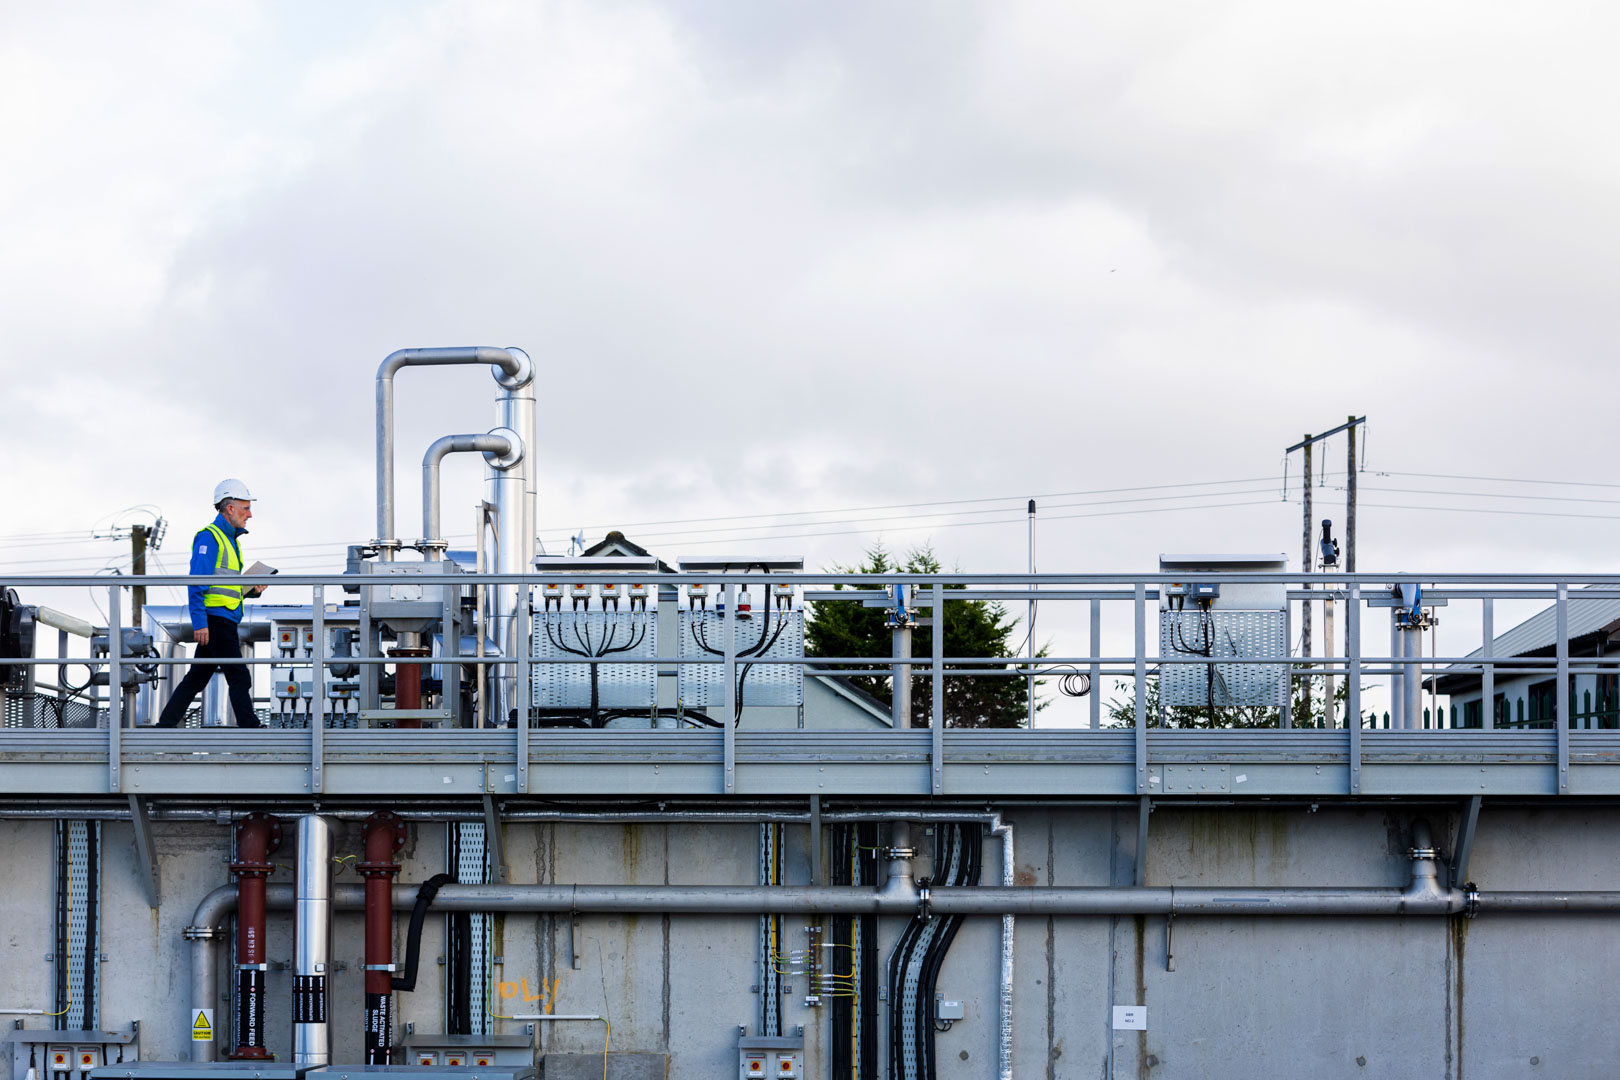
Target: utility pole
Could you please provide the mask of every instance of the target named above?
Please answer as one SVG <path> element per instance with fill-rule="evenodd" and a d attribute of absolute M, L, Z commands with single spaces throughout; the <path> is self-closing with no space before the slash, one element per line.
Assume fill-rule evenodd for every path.
<path fill-rule="evenodd" d="M 1307 576 L 1314 568 L 1312 525 L 1312 504 L 1313 492 L 1312 459 L 1313 443 L 1311 434 L 1306 432 L 1303 442 L 1303 497 L 1302 570 Z M 1310 599 L 1305 599 L 1301 605 L 1301 656 L 1308 659 L 1312 654 L 1312 607 Z M 1310 667 L 1306 665 L 1305 672 L 1302 722 L 1309 724 L 1313 716 Z M 1301 586 L 1307 590 L 1311 587 L 1308 577 Z"/>
<path fill-rule="evenodd" d="M 1365 422 L 1365 417 L 1358 419 L 1352 415 L 1347 421 L 1348 434 L 1346 516 L 1345 536 L 1346 540 L 1346 571 L 1352 573 L 1356 572 L 1356 513 L 1357 491 L 1356 426 Z"/>
<path fill-rule="evenodd" d="M 151 530 L 147 525 L 134 525 L 131 529 L 132 555 L 132 575 L 143 577 L 146 573 L 146 555 L 148 540 Z M 142 612 L 146 599 L 146 590 L 144 585 L 133 586 L 132 626 L 139 628 L 142 624 Z"/>
<path fill-rule="evenodd" d="M 1365 416 L 1358 418 L 1352 415 L 1346 423 L 1318 435 L 1305 434 L 1303 440 L 1285 449 L 1285 456 L 1297 450 L 1302 450 L 1304 459 L 1303 538 L 1303 555 L 1302 574 L 1310 575 L 1314 567 L 1312 527 L 1312 449 L 1313 445 L 1341 432 L 1349 432 L 1349 458 L 1347 530 L 1348 546 L 1348 570 L 1354 571 L 1355 499 L 1355 428 L 1366 421 Z M 1302 602 L 1302 657 L 1312 656 L 1311 600 Z M 1309 672 L 1307 667 L 1305 715 L 1310 717 L 1310 695 Z M 1302 586 L 1309 590 L 1310 584 L 1307 579 Z"/>

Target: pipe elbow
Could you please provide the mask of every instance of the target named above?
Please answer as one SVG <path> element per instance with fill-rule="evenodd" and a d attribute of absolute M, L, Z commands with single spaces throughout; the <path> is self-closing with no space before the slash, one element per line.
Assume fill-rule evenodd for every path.
<path fill-rule="evenodd" d="M 208 893 L 200 902 L 186 931 L 188 937 L 202 937 L 201 931 L 213 931 L 223 926 L 226 919 L 237 907 L 237 888 L 233 885 L 225 885 L 217 888 Z"/>

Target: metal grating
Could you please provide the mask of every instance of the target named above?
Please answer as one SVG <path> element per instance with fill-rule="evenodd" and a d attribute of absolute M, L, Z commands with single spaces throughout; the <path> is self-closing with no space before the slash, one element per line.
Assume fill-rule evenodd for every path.
<path fill-rule="evenodd" d="M 57 1008 L 62 1011 L 61 1026 L 66 1029 L 91 1030 L 99 1024 L 99 986 L 100 928 L 99 908 L 100 826 L 98 822 L 71 820 L 60 823 L 58 831 L 59 842 L 65 849 L 59 885 L 64 891 L 59 903 L 59 915 L 65 914 L 65 933 L 59 933 L 58 940 L 65 945 L 65 955 L 57 957 L 58 970 L 65 973 L 62 997 L 57 1000 Z"/>
<path fill-rule="evenodd" d="M 3 723 L 5 728 L 76 728 L 95 727 L 102 711 L 80 699 L 59 699 L 54 693 L 36 693 L 30 694 L 6 693 Z"/>
<path fill-rule="evenodd" d="M 535 613 L 532 654 L 535 659 L 564 658 L 579 651 L 589 656 L 657 657 L 657 612 L 571 611 L 550 610 Z M 601 662 L 597 666 L 597 706 L 608 708 L 652 709 L 657 703 L 657 665 Z M 540 664 L 531 669 L 532 704 L 539 708 L 587 709 L 592 705 L 590 663 L 573 664 Z"/>
<path fill-rule="evenodd" d="M 1161 703 L 1166 706 L 1244 706 L 1277 707 L 1282 703 L 1288 675 L 1284 665 L 1232 663 L 1231 658 L 1281 658 L 1288 655 L 1286 612 L 1278 611 L 1228 610 L 1160 611 L 1160 655 L 1169 659 L 1211 655 L 1215 664 L 1172 663 L 1160 665 Z"/>
<path fill-rule="evenodd" d="M 799 611 L 758 612 L 750 620 L 735 622 L 739 691 L 744 706 L 798 706 L 803 704 L 803 666 L 799 664 L 775 664 L 758 662 L 763 658 L 799 659 L 803 657 L 803 613 Z M 720 659 L 724 653 L 723 623 L 716 612 L 686 610 L 678 612 L 679 657 L 683 659 Z M 683 708 L 717 707 L 725 703 L 723 664 L 682 664 L 678 668 L 678 698 Z M 741 655 L 763 644 L 769 645 L 756 655 Z"/>
<path fill-rule="evenodd" d="M 470 1034 L 489 1034 L 492 1029 L 490 993 L 493 975 L 491 962 L 493 919 L 486 913 L 471 913 L 470 999 L 469 1004 Z M 484 884 L 487 879 L 487 864 L 485 826 L 481 823 L 452 823 L 450 827 L 454 830 L 455 866 L 451 869 L 458 884 Z"/>
<path fill-rule="evenodd" d="M 262 724 L 271 728 L 290 730 L 307 730 L 310 726 L 308 713 L 276 712 L 260 709 L 258 713 Z M 324 713 L 326 730 L 356 730 L 361 727 L 358 712 Z"/>

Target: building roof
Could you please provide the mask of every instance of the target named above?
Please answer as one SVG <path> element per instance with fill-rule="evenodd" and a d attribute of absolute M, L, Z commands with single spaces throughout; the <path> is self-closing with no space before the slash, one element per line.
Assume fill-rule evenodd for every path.
<path fill-rule="evenodd" d="M 649 551 L 626 538 L 622 532 L 614 530 L 607 533 L 602 540 L 583 551 L 582 555 L 591 557 L 610 556 L 653 557 Z M 657 562 L 658 573 L 673 573 L 674 569 L 660 559 Z"/>
<path fill-rule="evenodd" d="M 1554 649 L 1556 645 L 1556 604 L 1549 606 L 1493 639 L 1491 654 L 1493 658 L 1523 656 Z M 1568 636 L 1571 641 L 1601 632 L 1611 633 L 1620 626 L 1620 598 L 1582 599 L 1573 593 L 1568 608 Z M 1467 655 L 1471 658 L 1484 655 L 1483 649 L 1475 649 Z"/>
<path fill-rule="evenodd" d="M 1573 593 L 1568 608 L 1568 638 L 1572 655 L 1588 655 L 1592 652 L 1601 652 L 1601 645 L 1620 630 L 1620 598 L 1598 598 L 1584 599 Z M 1551 656 L 1556 648 L 1556 604 L 1547 607 L 1493 639 L 1491 653 L 1492 660 L 1536 656 Z M 1482 680 L 1478 667 L 1465 662 L 1442 669 L 1438 674 L 1424 678 L 1424 686 L 1447 694 L 1464 693 L 1478 688 Z M 1483 648 L 1476 648 L 1464 659 L 1471 660 L 1484 656 Z"/>

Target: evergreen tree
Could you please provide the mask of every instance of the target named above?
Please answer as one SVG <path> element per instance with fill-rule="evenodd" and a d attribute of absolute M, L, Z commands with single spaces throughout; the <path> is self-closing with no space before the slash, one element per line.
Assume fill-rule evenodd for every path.
<path fill-rule="evenodd" d="M 892 634 L 885 609 L 866 607 L 854 600 L 816 603 L 805 628 L 807 657 L 871 657 L 875 668 L 892 657 Z M 946 664 L 944 717 L 947 728 L 1009 728 L 1025 726 L 1028 706 L 1028 679 L 1009 675 L 951 676 L 962 665 Z M 1011 658 L 1010 635 L 1017 623 L 998 602 L 958 601 L 946 604 L 944 656 L 962 658 Z M 930 548 L 914 549 L 901 564 L 880 547 L 868 551 L 864 564 L 855 567 L 835 566 L 828 572 L 845 574 L 940 573 L 940 563 Z M 912 720 L 914 727 L 928 727 L 932 713 L 932 687 L 927 665 L 913 665 Z M 892 701 L 892 678 L 853 675 L 852 684 L 887 703 Z M 913 656 L 926 658 L 932 655 L 933 627 L 920 625 L 913 632 Z M 927 591 L 918 592 L 912 603 L 919 618 L 931 617 Z M 831 670 L 853 670 L 848 665 L 829 665 Z M 881 589 L 879 585 L 856 585 L 856 589 Z"/>

